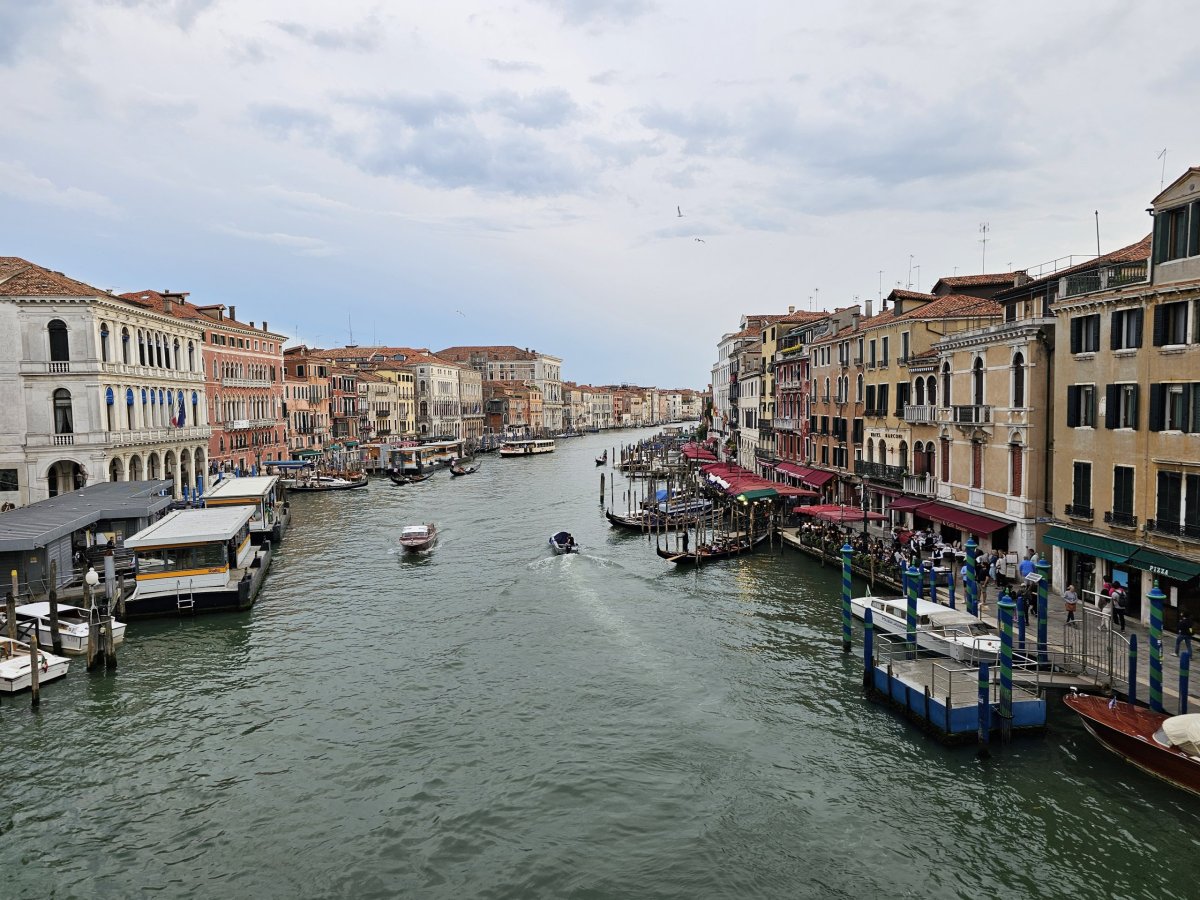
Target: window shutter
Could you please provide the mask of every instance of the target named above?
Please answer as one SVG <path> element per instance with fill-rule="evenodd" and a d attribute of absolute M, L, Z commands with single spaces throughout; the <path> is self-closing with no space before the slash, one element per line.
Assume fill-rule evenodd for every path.
<path fill-rule="evenodd" d="M 1119 405 L 1119 398 L 1121 387 L 1115 384 L 1106 385 L 1106 401 L 1105 424 L 1105 429 L 1114 429 L 1118 427 Z"/>
<path fill-rule="evenodd" d="M 876 385 L 867 385 L 865 394 L 866 398 L 865 405 L 868 412 L 873 411 L 875 407 L 876 389 Z"/>
<path fill-rule="evenodd" d="M 1132 388 L 1129 407 L 1129 426 L 1136 431 L 1139 427 L 1139 418 L 1140 412 L 1139 407 L 1140 389 L 1140 385 L 1134 384 Z"/>
<path fill-rule="evenodd" d="M 861 444 L 863 439 L 863 421 L 860 417 L 853 420 L 853 443 L 857 444 Z"/>
<path fill-rule="evenodd" d="M 1075 354 L 1081 352 L 1081 348 L 1082 342 L 1081 338 L 1082 328 L 1082 322 L 1080 318 L 1073 318 L 1070 322 L 1070 353 Z"/>
<path fill-rule="evenodd" d="M 1079 387 L 1075 385 L 1069 385 L 1067 388 L 1067 427 L 1071 428 L 1078 427 L 1079 421 Z"/>
<path fill-rule="evenodd" d="M 1185 525 L 1195 526 L 1200 525 L 1200 475 L 1188 474 L 1186 478 L 1186 487 L 1184 521 Z"/>
<path fill-rule="evenodd" d="M 1088 325 L 1090 336 L 1087 347 L 1088 350 L 1098 350 L 1100 346 L 1100 316 L 1097 314 L 1088 317 Z"/>
<path fill-rule="evenodd" d="M 1168 215 L 1161 213 L 1157 213 L 1154 218 L 1153 253 L 1153 260 L 1155 264 L 1163 262 L 1166 257 L 1168 226 Z"/>
<path fill-rule="evenodd" d="M 889 386 L 887 384 L 879 385 L 879 391 L 878 400 L 879 398 L 878 409 L 881 412 L 886 412 L 888 405 Z"/>
<path fill-rule="evenodd" d="M 1144 310 L 1140 308 L 1133 310 L 1130 313 L 1134 318 L 1132 347 L 1139 348 L 1142 346 L 1143 338 L 1143 328 Z"/>
<path fill-rule="evenodd" d="M 1153 346 L 1164 346 L 1166 338 L 1166 307 L 1162 304 L 1157 304 L 1154 309 L 1153 332 Z"/>
<path fill-rule="evenodd" d="M 1180 430 L 1184 433 L 1191 431 L 1191 419 L 1192 405 L 1195 385 L 1186 383 L 1183 387 L 1183 402 L 1182 419 L 1180 425 Z"/>
<path fill-rule="evenodd" d="M 1163 384 L 1151 384 L 1150 389 L 1150 404 L 1148 420 L 1148 430 L 1156 432 L 1162 431 L 1164 427 L 1165 413 L 1164 405 L 1165 399 L 1165 388 Z"/>
<path fill-rule="evenodd" d="M 1188 248 L 1188 256 L 1195 256 L 1200 254 L 1200 201 L 1194 201 L 1190 206 L 1190 224 Z"/>
<path fill-rule="evenodd" d="M 1120 338 L 1122 333 L 1124 322 L 1124 316 L 1128 314 L 1119 311 L 1113 313 L 1110 318 L 1110 350 L 1118 350 L 1120 346 Z"/>

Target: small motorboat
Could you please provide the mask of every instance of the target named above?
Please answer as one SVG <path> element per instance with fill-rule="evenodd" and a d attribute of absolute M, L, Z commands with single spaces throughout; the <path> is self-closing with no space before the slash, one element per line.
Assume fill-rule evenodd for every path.
<path fill-rule="evenodd" d="M 301 479 L 289 487 L 289 491 L 300 492 L 322 492 L 348 490 L 368 487 L 368 481 L 365 475 L 348 478 L 326 475 L 319 475 L 306 479 Z"/>
<path fill-rule="evenodd" d="M 578 546 L 570 533 L 564 531 L 560 531 L 549 538 L 548 542 L 555 554 L 566 554 L 578 551 Z"/>
<path fill-rule="evenodd" d="M 1099 696 L 1071 693 L 1064 697 L 1065 704 L 1079 715 L 1087 731 L 1106 748 L 1144 771 L 1193 794 L 1200 795 L 1200 714 L 1168 715 L 1120 701 Z"/>
<path fill-rule="evenodd" d="M 478 465 L 471 466 L 465 468 L 459 465 L 454 465 L 450 467 L 450 473 L 452 477 L 459 477 L 473 474 L 478 471 L 479 467 Z"/>
<path fill-rule="evenodd" d="M 5 637 L 0 637 L 0 693 L 16 693 L 31 688 L 31 645 Z M 37 652 L 39 679 L 39 685 L 65 676 L 70 662 L 67 658 L 49 653 L 39 647 Z"/>
<path fill-rule="evenodd" d="M 437 527 L 431 523 L 426 524 L 404 526 L 401 531 L 399 542 L 404 551 L 413 553 L 428 551 L 437 543 Z"/>
<path fill-rule="evenodd" d="M 63 654 L 77 655 L 86 653 L 89 633 L 92 621 L 88 610 L 69 605 L 58 603 L 59 633 Z M 52 646 L 50 622 L 50 605 L 47 601 L 16 606 L 16 619 L 21 633 L 26 634 L 36 626 L 39 645 L 47 648 Z M 117 646 L 123 642 L 126 625 L 113 618 L 113 645 Z"/>

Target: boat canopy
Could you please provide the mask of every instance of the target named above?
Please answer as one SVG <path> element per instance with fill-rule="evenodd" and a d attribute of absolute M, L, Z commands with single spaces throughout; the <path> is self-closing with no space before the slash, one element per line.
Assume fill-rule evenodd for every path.
<path fill-rule="evenodd" d="M 429 529 L 427 525 L 411 525 L 407 526 L 403 526 L 401 532 L 401 536 L 424 536 L 429 533 Z"/>
<path fill-rule="evenodd" d="M 560 531 L 553 536 L 554 543 L 564 543 L 570 538 L 570 534 L 564 531 Z"/>
<path fill-rule="evenodd" d="M 265 497 L 279 481 L 279 476 L 252 476 L 236 478 L 225 478 L 212 485 L 204 495 L 204 501 L 218 499 L 255 499 Z"/>
<path fill-rule="evenodd" d="M 186 509 L 174 511 L 150 526 L 125 540 L 124 547 L 139 550 L 147 548 L 221 542 L 226 541 L 238 535 L 247 524 L 254 512 L 253 507 L 240 505 L 200 509 Z"/>
<path fill-rule="evenodd" d="M 940 611 L 929 612 L 928 617 L 931 624 L 940 627 L 973 626 L 981 623 L 978 618 L 965 611 L 946 608 Z"/>
<path fill-rule="evenodd" d="M 1190 756 L 1200 756 L 1200 714 L 1185 714 L 1173 716 L 1167 719 L 1162 723 L 1162 729 L 1172 745 Z"/>

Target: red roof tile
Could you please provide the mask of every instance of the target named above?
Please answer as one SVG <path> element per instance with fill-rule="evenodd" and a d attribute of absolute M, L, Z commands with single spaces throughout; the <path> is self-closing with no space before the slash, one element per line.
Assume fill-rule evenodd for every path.
<path fill-rule="evenodd" d="M 107 292 L 17 257 L 0 257 L 0 296 L 88 296 L 93 297 L 110 296 Z"/>

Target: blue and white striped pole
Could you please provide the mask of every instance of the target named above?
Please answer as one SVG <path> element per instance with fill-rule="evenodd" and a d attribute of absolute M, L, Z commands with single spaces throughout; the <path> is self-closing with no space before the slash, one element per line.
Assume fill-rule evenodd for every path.
<path fill-rule="evenodd" d="M 1011 721 L 1013 713 L 1012 704 L 1013 636 L 1013 619 L 1016 605 L 1007 593 L 998 603 L 1001 636 L 1000 673 L 1000 716 L 1006 721 Z"/>
<path fill-rule="evenodd" d="M 1151 710 L 1160 713 L 1164 712 L 1162 697 L 1162 646 L 1163 610 L 1166 597 L 1156 581 L 1147 595 L 1150 605 L 1150 626 L 1149 630 L 1150 656 L 1150 695 L 1149 700 Z"/>
<path fill-rule="evenodd" d="M 841 549 L 842 561 L 842 628 L 843 652 L 848 654 L 851 649 L 852 636 L 851 605 L 852 579 L 852 564 L 853 548 L 847 541 Z"/>
<path fill-rule="evenodd" d="M 978 742 L 980 746 L 979 756 L 985 756 L 989 754 L 987 748 L 990 736 L 990 711 L 989 682 L 990 678 L 989 665 L 985 660 L 979 663 L 978 676 Z"/>
<path fill-rule="evenodd" d="M 1137 684 L 1138 646 L 1137 633 L 1130 635 L 1127 657 L 1127 668 L 1128 682 L 1127 691 L 1128 703 L 1132 705 L 1136 704 Z"/>
<path fill-rule="evenodd" d="M 1048 596 L 1051 568 L 1043 553 L 1035 564 L 1035 570 L 1041 577 L 1037 586 L 1038 597 L 1037 604 L 1037 627 L 1038 657 L 1039 667 L 1046 667 L 1049 663 L 1048 638 Z"/>
<path fill-rule="evenodd" d="M 1013 602 L 1016 608 L 1017 630 L 1017 634 L 1016 649 L 1024 654 L 1026 649 L 1025 642 L 1026 623 L 1025 604 L 1022 597 L 1022 603 L 1017 604 L 1012 600 L 1010 590 L 1006 587 L 1004 593 L 1004 598 Z"/>
<path fill-rule="evenodd" d="M 956 588 L 955 590 L 956 574 L 955 568 L 952 564 L 948 580 L 948 593 L 949 605 L 951 609 L 956 609 Z"/>
<path fill-rule="evenodd" d="M 873 610 L 868 606 L 864 611 L 864 688 L 869 688 L 873 683 Z"/>
<path fill-rule="evenodd" d="M 919 582 L 920 574 L 916 567 L 911 565 L 908 571 L 906 631 L 906 637 L 909 651 L 915 654 L 917 647 L 917 586 Z"/>
<path fill-rule="evenodd" d="M 973 536 L 968 539 L 966 546 L 966 578 L 964 586 L 967 603 L 967 611 L 973 616 L 979 616 L 976 568 L 976 553 L 978 546 Z"/>

